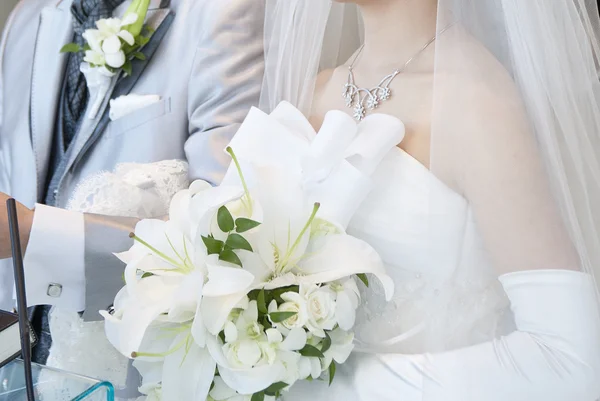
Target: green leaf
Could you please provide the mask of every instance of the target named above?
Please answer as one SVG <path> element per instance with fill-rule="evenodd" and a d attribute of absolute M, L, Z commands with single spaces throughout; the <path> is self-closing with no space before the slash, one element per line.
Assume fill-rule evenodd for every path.
<path fill-rule="evenodd" d="M 91 48 L 89 44 L 87 42 L 83 47 L 82 51 L 85 51 L 83 52 L 91 50 Z"/>
<path fill-rule="evenodd" d="M 133 57 L 139 60 L 144 61 L 146 60 L 146 56 L 143 53 L 139 52 L 135 52 L 134 54 L 133 52 Z"/>
<path fill-rule="evenodd" d="M 357 274 L 356 276 L 363 282 L 366 287 L 369 287 L 369 282 L 368 278 L 366 274 L 362 273 L 363 274 Z"/>
<path fill-rule="evenodd" d="M 82 49 L 78 44 L 74 43 L 68 43 L 61 48 L 60 53 L 77 53 L 81 51 L 82 51 Z"/>
<path fill-rule="evenodd" d="M 141 47 L 147 44 L 150 40 L 148 37 L 142 36 L 140 35 L 135 38 L 135 44 Z"/>
<path fill-rule="evenodd" d="M 261 290 L 255 289 L 257 290 L 254 290 L 250 291 L 247 295 L 250 301 L 257 301 L 259 295 Z"/>
<path fill-rule="evenodd" d="M 232 216 L 227 207 L 221 206 L 218 211 L 217 218 L 218 225 L 220 229 L 224 232 L 231 232 L 234 228 L 234 221 Z"/>
<path fill-rule="evenodd" d="M 141 278 L 143 279 L 149 277 L 154 276 L 154 274 L 149 272 L 145 272 L 142 276 Z"/>
<path fill-rule="evenodd" d="M 284 382 L 278 382 L 273 384 L 266 389 L 264 391 L 265 394 L 271 396 L 277 396 L 279 392 L 283 389 L 288 386 L 288 384 Z"/>
<path fill-rule="evenodd" d="M 273 312 L 269 314 L 269 316 L 270 320 L 274 323 L 279 323 L 284 321 L 296 315 L 298 313 L 296 312 Z"/>
<path fill-rule="evenodd" d="M 257 303 L 258 311 L 263 314 L 267 314 L 269 312 L 268 311 L 265 299 L 265 293 L 264 289 L 259 292 L 257 299 Z"/>
<path fill-rule="evenodd" d="M 325 331 L 325 337 L 322 344 L 321 351 L 323 353 L 330 349 L 332 342 L 330 337 L 327 331 Z"/>
<path fill-rule="evenodd" d="M 226 241 L 226 245 L 230 247 L 231 249 L 236 250 L 236 249 L 245 250 L 251 252 L 253 252 L 252 246 L 250 244 L 245 238 L 238 234 L 233 233 L 229 235 Z"/>
<path fill-rule="evenodd" d="M 322 352 L 317 348 L 311 345 L 307 344 L 306 344 L 303 349 L 302 348 L 299 352 L 302 356 L 309 357 L 313 357 L 324 358 L 324 356 Z"/>
<path fill-rule="evenodd" d="M 207 249 L 208 255 L 216 254 L 220 254 L 223 250 L 224 246 L 224 242 L 216 239 L 214 237 L 210 236 L 207 237 L 203 236 L 201 238 Z"/>
<path fill-rule="evenodd" d="M 299 293 L 299 286 L 295 285 L 284 287 L 283 287 L 272 290 L 270 292 L 271 297 L 276 300 L 279 305 L 285 301 L 281 298 L 281 295 L 288 292 L 292 292 Z"/>
<path fill-rule="evenodd" d="M 328 369 L 329 371 L 329 384 L 330 386 L 335 376 L 336 370 L 336 366 L 335 361 L 332 360 L 332 361 Z"/>
<path fill-rule="evenodd" d="M 251 401 L 263 401 L 265 397 L 265 393 L 264 392 L 260 392 L 258 393 L 254 393 L 251 398 Z"/>
<path fill-rule="evenodd" d="M 131 61 L 127 61 L 122 67 L 123 71 L 125 72 L 127 76 L 131 76 L 132 74 L 132 66 Z"/>
<path fill-rule="evenodd" d="M 234 264 L 239 266 L 242 267 L 242 263 L 238 256 L 236 255 L 234 251 L 226 249 L 220 253 L 219 258 L 220 260 Z"/>
<path fill-rule="evenodd" d="M 235 222 L 236 228 L 236 232 L 239 233 L 243 233 L 252 229 L 260 225 L 261 225 L 261 223 L 250 219 L 244 218 L 237 218 Z"/>

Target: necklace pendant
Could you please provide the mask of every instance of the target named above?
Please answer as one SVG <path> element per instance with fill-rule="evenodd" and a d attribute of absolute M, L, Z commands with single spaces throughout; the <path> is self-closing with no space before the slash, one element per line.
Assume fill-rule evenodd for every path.
<path fill-rule="evenodd" d="M 353 103 L 353 97 L 351 96 L 345 96 L 346 106 L 346 107 L 351 108 Z"/>
<path fill-rule="evenodd" d="M 391 96 L 391 89 L 387 87 L 386 87 L 382 89 L 380 94 L 379 95 L 381 101 L 385 101 L 389 99 Z"/>
<path fill-rule="evenodd" d="M 373 96 L 370 96 L 367 101 L 367 108 L 370 110 L 372 110 L 378 107 L 380 103 L 379 104 L 379 99 L 377 95 Z"/>
<path fill-rule="evenodd" d="M 366 112 L 365 108 L 364 107 L 361 103 L 359 103 L 355 106 L 354 110 L 354 114 L 353 117 L 358 121 L 360 121 L 364 119 Z"/>

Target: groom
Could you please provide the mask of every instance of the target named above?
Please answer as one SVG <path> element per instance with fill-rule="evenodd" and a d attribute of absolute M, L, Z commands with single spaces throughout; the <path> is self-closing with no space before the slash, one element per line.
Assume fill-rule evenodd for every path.
<path fill-rule="evenodd" d="M 107 94 L 99 100 L 99 110 L 95 113 L 85 76 L 79 71 L 83 57 L 80 53 L 66 54 L 59 52 L 65 44 L 73 42 L 83 45 L 82 33 L 103 18 L 123 16 L 132 0 L 21 0 L 7 23 L 0 48 L 0 253 L 0 259 L 10 257 L 5 201 L 9 195 L 19 200 L 21 234 L 25 255 L 28 305 L 53 305 L 76 311 L 84 311 L 85 320 L 99 320 L 97 311 L 109 307 L 121 285 L 122 268 L 110 253 L 126 249 L 131 245 L 127 235 L 136 220 L 83 214 L 64 210 L 72 192 L 83 179 L 101 171 L 112 171 L 117 164 L 125 162 L 147 163 L 171 159 L 188 159 L 190 178 L 217 183 L 229 162 L 222 151 L 253 104 L 258 102 L 264 67 L 262 37 L 264 0 L 151 0 L 145 23 L 154 31 L 139 58 L 133 61 L 130 77 L 113 77 Z M 0 261 L 0 309 L 13 308 L 13 283 L 11 262 L 7 259 Z M 32 320 L 43 335 L 35 353 L 38 362 L 44 362 L 50 345 L 47 321 L 47 308 L 37 307 Z M 120 97 L 127 106 L 118 111 L 109 101 Z"/>

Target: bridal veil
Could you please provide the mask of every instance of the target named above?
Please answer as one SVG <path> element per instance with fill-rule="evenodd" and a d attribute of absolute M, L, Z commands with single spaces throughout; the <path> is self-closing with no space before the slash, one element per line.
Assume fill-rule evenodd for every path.
<path fill-rule="evenodd" d="M 390 323 L 377 328 L 378 337 L 357 338 L 368 352 L 412 352 L 401 341 L 412 335 L 419 337 L 419 352 L 435 352 L 455 349 L 477 342 L 481 305 L 489 301 L 501 305 L 502 287 L 491 296 L 487 285 L 516 272 L 547 270 L 578 270 L 595 283 L 594 296 L 585 301 L 586 319 L 583 334 L 580 326 L 574 335 L 578 340 L 597 332 L 600 325 L 598 290 L 600 283 L 600 119 L 599 44 L 600 23 L 596 0 L 437 0 L 437 38 L 434 47 L 431 87 L 430 171 L 466 199 L 472 212 L 465 211 L 465 230 L 451 246 L 464 250 L 456 255 L 453 274 L 434 284 L 437 290 L 420 295 L 428 311 L 423 317 L 424 330 L 416 326 L 414 333 L 399 331 Z M 361 16 L 356 4 L 331 2 L 327 0 L 267 0 L 266 39 L 266 71 L 260 107 L 269 112 L 282 100 L 288 101 L 310 116 L 316 76 L 320 71 L 342 65 L 358 50 L 363 40 Z M 494 268 L 487 282 L 470 283 L 475 267 L 466 256 L 478 252 L 486 253 Z M 423 229 L 434 242 L 440 228 L 426 218 L 446 213 L 445 206 L 431 191 L 423 221 Z M 496 322 L 499 337 L 514 330 L 514 317 Z M 475 219 L 484 242 L 473 240 L 473 233 L 467 229 L 469 219 Z M 538 313 L 544 314 L 579 305 L 559 305 L 549 311 L 540 309 Z M 387 314 L 393 316 L 393 307 L 380 304 Z M 600 353 L 599 338 L 591 352 Z M 556 374 L 560 376 L 562 365 L 556 364 Z"/>

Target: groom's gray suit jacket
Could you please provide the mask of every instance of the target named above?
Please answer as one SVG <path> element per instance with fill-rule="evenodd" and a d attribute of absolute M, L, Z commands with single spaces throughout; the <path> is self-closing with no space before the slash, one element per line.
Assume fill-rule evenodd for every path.
<path fill-rule="evenodd" d="M 251 107 L 258 102 L 263 73 L 263 36 L 264 0 L 153 0 L 147 21 L 156 29 L 153 40 L 147 47 L 147 61 L 134 64 L 133 76 L 118 81 L 109 98 L 130 93 L 160 95 L 160 101 L 115 121 L 109 121 L 106 103 L 95 119 L 84 121 L 65 159 L 55 194 L 55 205 L 65 207 L 73 190 L 84 178 L 101 171 L 111 171 L 120 162 L 146 163 L 169 159 L 185 159 L 189 162 L 191 178 L 219 182 L 228 162 L 223 150 Z M 21 0 L 7 23 L 0 49 L 0 189 L 30 207 L 44 199 L 48 178 L 52 143 L 67 56 L 59 53 L 62 46 L 73 39 L 70 5 L 72 0 Z M 134 221 L 126 219 L 112 219 L 85 216 L 85 306 L 87 319 L 99 319 L 98 310 L 108 307 L 122 283 L 121 278 L 122 268 L 110 253 L 130 247 L 128 234 Z M 12 274 L 9 261 L 0 261 L 0 309 L 12 303 Z M 51 300 L 51 283 L 53 274 L 42 271 L 42 290 L 49 294 L 28 294 L 29 298 Z M 127 0 L 114 14 L 121 15 L 129 4 Z M 60 260 L 48 260 L 48 266 L 60 264 Z M 61 235 L 59 226 L 55 235 Z"/>

